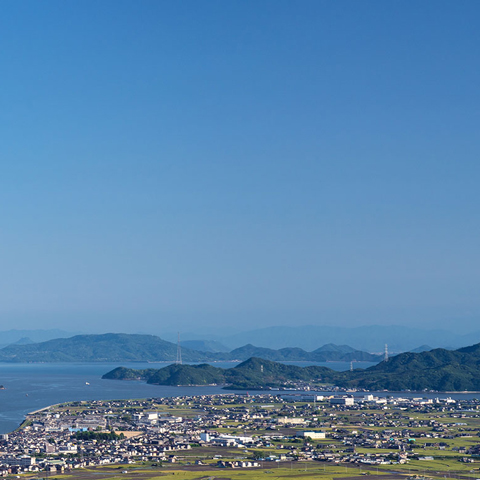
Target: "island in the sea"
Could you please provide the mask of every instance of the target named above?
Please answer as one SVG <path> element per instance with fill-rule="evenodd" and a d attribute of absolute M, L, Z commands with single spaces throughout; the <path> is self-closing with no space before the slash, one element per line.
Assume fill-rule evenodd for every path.
<path fill-rule="evenodd" d="M 140 379 L 152 384 L 167 385 L 202 385 L 221 384 L 233 389 L 255 389 L 298 386 L 303 383 L 316 386 L 323 385 L 369 390 L 387 390 L 396 391 L 411 390 L 420 391 L 424 390 L 445 391 L 480 391 L 480 344 L 471 346 L 452 351 L 444 349 L 435 349 L 427 352 L 415 353 L 410 352 L 402 353 L 369 368 L 343 372 L 338 372 L 328 368 L 319 366 L 302 367 L 284 364 L 254 357 L 232 368 L 226 369 L 218 368 L 208 364 L 192 365 L 181 365 L 175 364 L 159 369 L 138 370 L 119 367 L 105 374 L 102 378 L 122 380 Z"/>
<path fill-rule="evenodd" d="M 175 360 L 177 355 L 177 345 L 154 335 L 108 333 L 97 335 L 78 335 L 68 338 L 58 338 L 39 343 L 13 344 L 0 349 L 0 362 L 32 363 L 37 362 L 170 362 Z M 182 347 L 182 357 L 185 362 L 244 361 L 251 357 L 259 357 L 274 361 L 298 361 L 321 362 L 334 361 L 345 362 L 356 361 L 379 362 L 382 356 L 354 349 L 346 345 L 325 344 L 313 351 L 308 352 L 300 348 L 282 348 L 277 350 L 248 344 L 228 352 L 208 352 Z"/>

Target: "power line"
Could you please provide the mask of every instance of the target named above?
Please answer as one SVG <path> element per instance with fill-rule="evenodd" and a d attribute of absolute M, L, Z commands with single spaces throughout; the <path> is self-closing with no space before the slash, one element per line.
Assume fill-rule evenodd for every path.
<path fill-rule="evenodd" d="M 182 363 L 182 358 L 180 340 L 180 335 L 178 331 L 177 349 L 177 354 L 176 363 L 177 365 L 181 365 Z"/>

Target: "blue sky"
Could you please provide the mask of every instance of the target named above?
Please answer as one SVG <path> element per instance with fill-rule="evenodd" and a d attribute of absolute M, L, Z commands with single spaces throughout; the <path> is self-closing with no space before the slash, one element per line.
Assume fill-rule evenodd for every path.
<path fill-rule="evenodd" d="M 480 316 L 479 194 L 479 3 L 475 1 L 301 1 L 81 1 L 4 1 L 0 7 L 0 328 L 60 327 L 85 331 L 118 331 L 233 330 L 280 324 L 407 324 L 448 326 L 451 319 L 466 329 Z"/>

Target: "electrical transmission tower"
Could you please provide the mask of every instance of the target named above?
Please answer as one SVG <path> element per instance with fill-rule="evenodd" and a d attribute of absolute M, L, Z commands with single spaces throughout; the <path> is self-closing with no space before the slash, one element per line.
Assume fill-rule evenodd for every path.
<path fill-rule="evenodd" d="M 180 340 L 180 334 L 178 333 L 177 349 L 177 353 L 176 364 L 181 365 L 182 363 L 182 358 Z"/>
<path fill-rule="evenodd" d="M 388 346 L 389 345 L 385 344 L 384 360 L 386 363 L 388 360 Z"/>

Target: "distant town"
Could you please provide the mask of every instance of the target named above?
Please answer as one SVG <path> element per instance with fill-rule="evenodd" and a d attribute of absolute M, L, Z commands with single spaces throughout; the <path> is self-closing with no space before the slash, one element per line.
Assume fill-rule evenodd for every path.
<path fill-rule="evenodd" d="M 366 394 L 325 396 L 309 392 L 279 392 L 259 395 L 239 394 L 129 400 L 73 402 L 52 406 L 29 414 L 18 430 L 0 437 L 0 474 L 4 476 L 26 474 L 73 475 L 75 479 L 80 471 L 84 472 L 82 478 L 111 478 L 112 471 L 104 468 L 114 465 L 124 473 L 140 472 L 148 478 L 167 472 L 185 471 L 195 473 L 197 478 L 204 478 L 208 471 L 222 478 L 232 478 L 233 471 L 248 469 L 266 471 L 274 467 L 294 471 L 307 469 L 318 474 L 352 476 L 364 474 L 405 475 L 444 477 L 454 472 L 464 478 L 479 470 L 480 460 L 480 401 L 476 399 L 428 398 L 407 398 Z M 230 470 L 230 475 L 220 474 L 218 470 Z"/>

